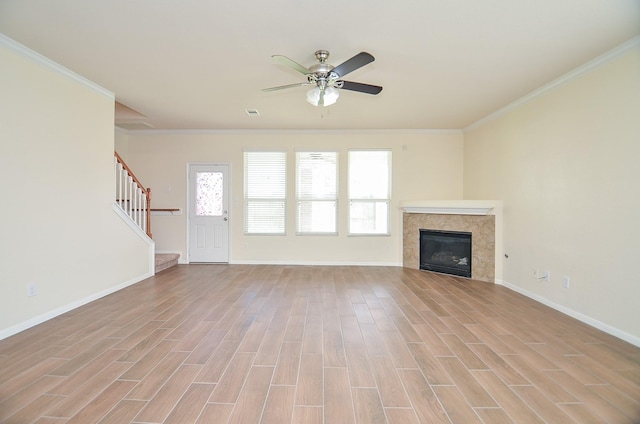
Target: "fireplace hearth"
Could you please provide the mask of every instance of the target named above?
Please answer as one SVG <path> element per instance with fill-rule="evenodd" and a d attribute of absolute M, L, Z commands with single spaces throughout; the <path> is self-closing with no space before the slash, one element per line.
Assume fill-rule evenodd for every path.
<path fill-rule="evenodd" d="M 472 244 L 472 234 L 468 232 L 448 231 L 440 230 L 420 229 L 419 255 L 420 255 L 419 261 L 420 269 L 471 278 Z"/>

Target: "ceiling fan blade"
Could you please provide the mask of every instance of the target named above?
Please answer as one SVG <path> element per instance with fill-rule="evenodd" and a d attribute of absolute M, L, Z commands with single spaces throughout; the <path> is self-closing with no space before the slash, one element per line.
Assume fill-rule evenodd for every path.
<path fill-rule="evenodd" d="M 383 87 L 379 86 L 362 83 L 347 81 L 341 81 L 341 84 L 336 84 L 336 87 L 347 90 L 355 91 L 374 95 L 378 94 L 382 91 Z"/>
<path fill-rule="evenodd" d="M 272 55 L 272 59 L 276 60 L 282 64 L 287 66 L 305 75 L 307 75 L 311 73 L 311 71 L 305 67 L 283 55 Z"/>
<path fill-rule="evenodd" d="M 263 88 L 261 91 L 267 92 L 274 91 L 291 88 L 309 85 L 314 85 L 308 82 L 304 82 L 302 83 L 289 84 L 287 85 L 279 86 L 267 88 Z"/>
<path fill-rule="evenodd" d="M 372 55 L 366 52 L 361 52 L 334 68 L 333 68 L 331 72 L 336 74 L 341 77 L 365 65 L 374 61 L 375 59 Z"/>

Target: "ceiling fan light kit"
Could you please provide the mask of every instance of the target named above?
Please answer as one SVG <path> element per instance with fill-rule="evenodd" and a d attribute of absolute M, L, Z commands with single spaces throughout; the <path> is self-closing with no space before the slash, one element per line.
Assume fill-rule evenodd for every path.
<path fill-rule="evenodd" d="M 317 87 L 308 91 L 306 97 L 308 102 L 315 106 L 329 106 L 333 104 L 338 100 L 339 94 L 338 90 L 333 87 L 327 87 L 323 90 Z"/>
<path fill-rule="evenodd" d="M 358 69 L 375 60 L 373 56 L 366 52 L 361 52 L 336 67 L 326 63 L 330 53 L 326 50 L 317 50 L 315 55 L 319 63 L 313 65 L 307 68 L 282 55 L 272 55 L 273 59 L 305 75 L 307 79 L 306 82 L 262 89 L 262 91 L 273 91 L 295 87 L 310 85 L 316 86 L 306 93 L 307 101 L 315 106 L 329 106 L 335 103 L 339 96 L 339 90 L 341 89 L 376 95 L 382 91 L 382 87 L 368 84 L 342 80 L 343 76 Z"/>

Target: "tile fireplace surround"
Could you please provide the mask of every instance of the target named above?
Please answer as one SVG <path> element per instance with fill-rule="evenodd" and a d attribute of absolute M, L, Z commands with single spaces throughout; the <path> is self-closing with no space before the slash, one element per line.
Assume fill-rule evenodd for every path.
<path fill-rule="evenodd" d="M 502 236 L 502 204 L 498 201 L 460 201 L 420 201 L 404 202 L 400 205 L 403 210 L 403 266 L 408 268 L 419 269 L 419 229 L 427 229 L 472 232 L 472 279 L 489 282 L 496 282 L 502 279 Z"/>

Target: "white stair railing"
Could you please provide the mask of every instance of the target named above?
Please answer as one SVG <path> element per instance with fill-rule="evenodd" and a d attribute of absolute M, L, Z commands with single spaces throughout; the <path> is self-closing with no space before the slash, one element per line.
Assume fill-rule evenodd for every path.
<path fill-rule="evenodd" d="M 115 173 L 116 195 L 115 203 L 151 238 L 150 206 L 151 200 L 151 189 L 144 187 L 119 155 L 115 151 L 114 164 Z"/>

